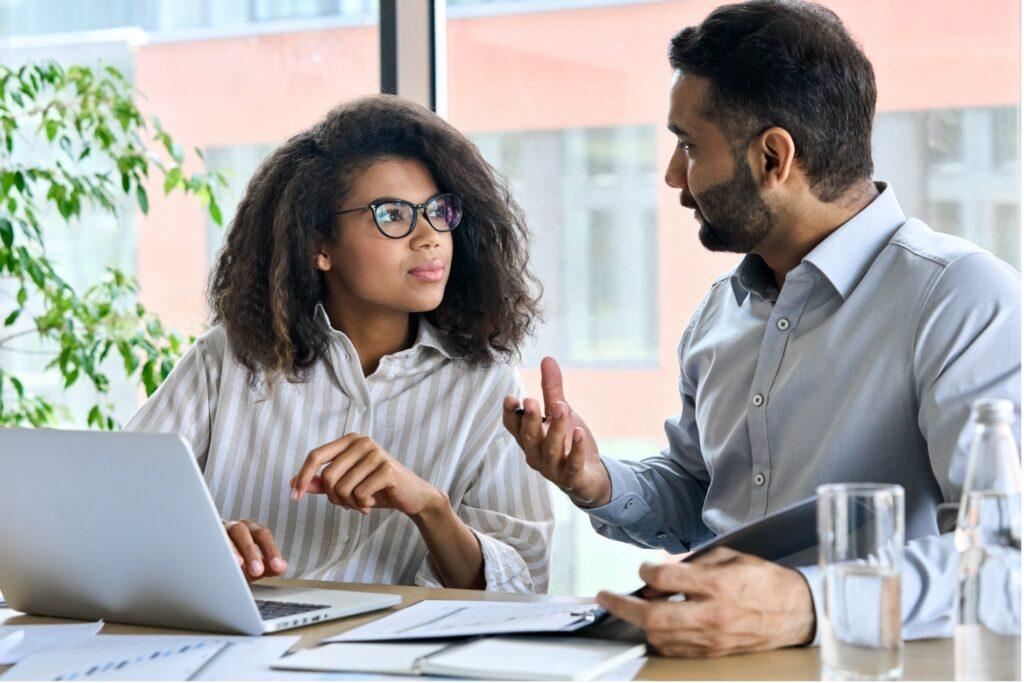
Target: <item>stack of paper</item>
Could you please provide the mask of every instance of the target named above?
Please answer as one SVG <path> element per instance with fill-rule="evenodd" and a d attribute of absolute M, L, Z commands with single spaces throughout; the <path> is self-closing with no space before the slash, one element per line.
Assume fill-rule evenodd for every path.
<path fill-rule="evenodd" d="M 273 665 L 278 670 L 317 672 L 351 672 L 369 674 L 454 676 L 476 679 L 521 680 L 632 680 L 644 664 L 644 646 L 610 641 L 555 636 L 546 638 L 536 637 L 483 638 L 464 643 L 439 642 L 409 643 L 329 643 L 284 657 Z"/>
<path fill-rule="evenodd" d="M 521 633 L 571 632 L 593 623 L 598 613 L 599 607 L 593 603 L 574 604 L 526 603 L 494 601 L 459 601 L 425 600 L 382 618 L 329 639 L 324 642 L 364 642 L 388 640 L 405 640 Z"/>

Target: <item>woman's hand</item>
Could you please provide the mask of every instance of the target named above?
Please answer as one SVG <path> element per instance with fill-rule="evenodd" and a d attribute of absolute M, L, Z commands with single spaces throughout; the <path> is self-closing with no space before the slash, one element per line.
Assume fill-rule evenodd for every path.
<path fill-rule="evenodd" d="M 367 513 L 374 507 L 395 509 L 413 518 L 449 504 L 446 495 L 425 481 L 393 458 L 368 436 L 349 434 L 312 450 L 307 456 L 298 474 L 291 481 L 293 500 L 300 501 L 305 493 L 325 494 L 333 504 Z"/>
<path fill-rule="evenodd" d="M 269 529 L 250 520 L 223 521 L 237 561 L 242 568 L 246 578 L 250 583 L 262 578 L 282 575 L 288 566 L 283 558 Z"/>

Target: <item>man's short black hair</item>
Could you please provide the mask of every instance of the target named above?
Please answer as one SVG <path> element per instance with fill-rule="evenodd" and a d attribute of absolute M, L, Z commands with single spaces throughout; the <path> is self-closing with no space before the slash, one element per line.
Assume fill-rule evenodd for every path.
<path fill-rule="evenodd" d="M 684 28 L 672 38 L 668 55 L 672 68 L 710 80 L 705 114 L 724 129 L 737 145 L 745 145 L 749 138 L 774 125 L 786 129 L 795 141 L 797 158 L 809 179 L 812 191 L 823 201 L 834 201 L 855 182 L 872 176 L 873 168 L 871 153 L 871 133 L 877 92 L 872 66 L 835 13 L 819 5 L 801 0 L 753 0 L 716 8 L 700 25 Z"/>

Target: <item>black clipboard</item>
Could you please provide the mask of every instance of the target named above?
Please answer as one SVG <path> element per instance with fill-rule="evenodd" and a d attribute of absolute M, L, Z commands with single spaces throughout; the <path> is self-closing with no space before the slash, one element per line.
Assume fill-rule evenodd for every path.
<path fill-rule="evenodd" d="M 716 548 L 725 547 L 772 561 L 782 561 L 794 557 L 806 557 L 817 545 L 817 496 L 814 495 L 777 510 L 761 519 L 744 525 L 730 532 L 718 536 L 696 547 L 681 562 L 688 562 L 698 558 Z M 581 634 L 589 637 L 606 638 L 635 642 L 645 642 L 643 631 L 630 624 L 600 609 L 594 623 L 584 629 Z M 646 586 L 642 586 L 631 594 L 640 598 Z"/>

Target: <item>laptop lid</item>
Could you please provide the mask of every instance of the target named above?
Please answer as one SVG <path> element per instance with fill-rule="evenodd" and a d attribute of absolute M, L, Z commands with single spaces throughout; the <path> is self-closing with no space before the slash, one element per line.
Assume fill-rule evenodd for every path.
<path fill-rule="evenodd" d="M 0 433 L 0 588 L 12 609 L 36 614 L 79 619 L 104 619 L 126 623 L 250 634 L 263 633 L 262 621 L 189 445 L 178 435 L 137 433 L 1 428 Z"/>

